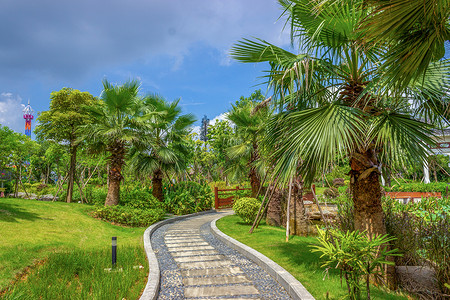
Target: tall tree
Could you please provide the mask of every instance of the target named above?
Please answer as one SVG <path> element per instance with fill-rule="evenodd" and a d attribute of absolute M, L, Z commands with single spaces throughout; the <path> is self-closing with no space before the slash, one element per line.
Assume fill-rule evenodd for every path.
<path fill-rule="evenodd" d="M 152 179 L 153 196 L 162 201 L 164 200 L 163 195 L 162 182 L 164 175 L 169 171 L 179 172 L 186 170 L 187 156 L 187 142 L 186 138 L 189 133 L 189 127 L 196 121 L 191 114 L 181 115 L 181 109 L 178 105 L 179 100 L 172 102 L 168 102 L 160 96 L 156 95 L 149 95 L 144 99 L 143 115 L 141 119 L 145 124 L 146 127 L 139 142 L 135 144 L 132 152 L 132 167 L 138 174 L 151 175 Z"/>
<path fill-rule="evenodd" d="M 432 116 L 434 120 L 445 119 L 443 107 L 447 107 L 448 97 L 442 92 L 448 89 L 449 61 L 431 61 L 422 75 L 426 79 L 419 81 L 411 81 L 403 88 L 404 84 L 394 85 L 389 83 L 393 74 L 380 67 L 380 59 L 386 59 L 390 44 L 366 43 L 359 26 L 373 11 L 360 0 L 323 1 L 315 0 L 279 0 L 291 29 L 292 43 L 299 45 L 300 54 L 296 55 L 262 40 L 243 40 L 235 45 L 232 50 L 233 57 L 242 62 L 270 62 L 268 81 L 275 91 L 281 112 L 272 122 L 272 143 L 276 146 L 274 157 L 277 162 L 276 171 L 292 176 L 301 157 L 301 169 L 307 182 L 311 182 L 318 170 L 325 169 L 340 153 L 350 158 L 350 182 L 355 211 L 355 228 L 361 231 L 366 230 L 370 236 L 385 233 L 381 204 L 380 181 L 380 161 L 406 163 L 406 161 L 424 160 L 427 156 L 429 144 L 433 144 L 431 125 L 418 119 L 419 116 Z"/>
<path fill-rule="evenodd" d="M 227 119 L 236 125 L 236 136 L 233 140 L 234 145 L 228 148 L 229 157 L 239 160 L 244 159 L 246 163 L 247 175 L 249 179 L 252 191 L 252 197 L 256 197 L 260 187 L 263 170 L 260 157 L 261 159 L 260 143 L 265 133 L 266 125 L 270 117 L 270 111 L 267 106 L 267 103 L 263 103 L 264 98 L 259 90 L 249 98 L 242 98 L 232 108 L 227 115 Z M 237 162 L 234 168 L 240 164 Z"/>
<path fill-rule="evenodd" d="M 35 132 L 38 139 L 52 140 L 58 143 L 63 143 L 68 145 L 70 156 L 70 161 L 67 194 L 66 202 L 71 202 L 73 195 L 73 189 L 75 177 L 77 149 L 80 143 L 80 128 L 90 122 L 89 118 L 84 109 L 87 106 L 94 106 L 97 99 L 87 92 L 82 92 L 69 88 L 64 88 L 59 91 L 52 92 L 51 95 L 50 109 L 39 114 L 37 121 L 39 122 L 36 128 Z"/>
<path fill-rule="evenodd" d="M 136 118 L 139 114 L 140 100 L 142 99 L 138 96 L 140 84 L 137 80 L 129 81 L 121 85 L 114 85 L 104 79 L 100 105 L 89 108 L 89 113 L 94 121 L 83 128 L 84 133 L 83 138 L 90 139 L 91 143 L 103 145 L 105 150 L 109 153 L 108 162 L 109 162 L 108 185 L 108 190 L 105 202 L 105 207 L 119 204 L 120 188 L 120 182 L 123 180 L 122 169 L 125 163 L 125 157 L 130 146 L 141 138 L 140 129 L 140 124 Z"/>

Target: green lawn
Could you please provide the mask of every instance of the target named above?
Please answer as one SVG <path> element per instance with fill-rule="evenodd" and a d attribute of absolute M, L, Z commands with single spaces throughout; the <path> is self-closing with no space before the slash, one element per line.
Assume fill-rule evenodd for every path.
<path fill-rule="evenodd" d="M 46 279 L 49 275 L 38 275 L 47 272 L 53 275 L 58 274 L 56 281 L 62 281 L 61 277 L 66 277 L 60 285 L 53 288 L 57 292 L 43 297 L 43 299 L 62 299 L 67 298 L 80 299 L 93 298 L 94 293 L 96 299 L 132 299 L 137 297 L 145 285 L 148 268 L 145 257 L 142 238 L 145 228 L 129 228 L 116 226 L 90 217 L 87 212 L 92 208 L 86 205 L 74 203 L 70 204 L 59 202 L 43 202 L 32 200 L 0 198 L 0 291 L 4 290 L 3 297 L 7 299 L 12 298 L 22 299 L 21 294 L 43 293 L 39 289 L 48 289 Z M 108 287 L 97 294 L 91 290 L 99 289 L 96 282 L 92 282 L 92 286 L 86 287 L 88 281 L 94 281 L 93 275 L 96 281 L 106 278 L 107 282 L 102 284 L 107 286 L 124 280 L 123 276 L 131 276 L 132 282 L 131 286 L 122 286 L 131 291 L 116 291 L 121 286 L 114 286 L 110 287 L 117 296 L 106 295 Z M 106 276 L 105 268 L 111 267 L 111 236 L 117 236 L 119 248 L 118 253 L 118 266 L 122 268 L 122 272 L 114 272 Z M 133 269 L 130 264 L 144 266 L 144 269 Z M 28 290 L 33 282 L 36 286 L 35 291 Z M 24 273 L 28 275 L 19 280 L 15 278 Z M 75 287 L 72 292 L 68 291 L 70 286 Z M 60 266 L 63 261 L 67 262 L 65 266 Z M 60 273 L 61 269 L 69 271 Z M 12 289 L 14 296 L 9 295 Z M 27 267 L 31 267 L 28 271 L 24 271 Z M 9 292 L 4 293 L 7 287 Z M 70 294 L 61 294 L 63 291 Z M 79 291 L 79 295 L 73 294 Z"/>
<path fill-rule="evenodd" d="M 232 215 L 220 219 L 217 223 L 218 228 L 224 233 L 253 248 L 265 255 L 276 262 L 288 271 L 301 282 L 312 295 L 317 299 L 326 299 L 328 294 L 329 299 L 342 299 L 346 294 L 345 280 L 342 287 L 340 282 L 339 273 L 335 270 L 330 270 L 328 276 L 320 266 L 320 255 L 317 253 L 311 253 L 309 246 L 317 241 L 315 237 L 304 237 L 292 236 L 287 244 L 285 241 L 285 229 L 283 228 L 261 225 L 250 235 L 248 233 L 250 226 L 243 223 L 238 216 Z M 399 294 L 389 294 L 373 287 L 372 294 L 372 299 L 407 299 L 407 297 Z"/>

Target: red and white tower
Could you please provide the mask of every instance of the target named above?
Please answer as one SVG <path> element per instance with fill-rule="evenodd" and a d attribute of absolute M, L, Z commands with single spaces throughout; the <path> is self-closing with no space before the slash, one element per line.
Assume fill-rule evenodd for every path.
<path fill-rule="evenodd" d="M 31 139 L 31 121 L 33 120 L 34 116 L 33 117 L 34 111 L 30 106 L 30 102 L 28 99 L 28 105 L 24 108 L 23 113 L 23 117 L 25 120 L 25 135 L 29 136 Z"/>

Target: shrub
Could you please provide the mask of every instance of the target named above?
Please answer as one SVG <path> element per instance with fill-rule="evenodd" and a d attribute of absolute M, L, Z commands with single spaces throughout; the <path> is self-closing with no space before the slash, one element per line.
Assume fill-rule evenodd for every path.
<path fill-rule="evenodd" d="M 450 249 L 448 246 L 450 239 L 450 199 L 423 199 L 418 203 L 401 204 L 396 200 L 387 198 L 383 200 L 383 208 L 385 215 L 385 219 L 387 232 L 397 238 L 395 245 L 405 255 L 397 263 L 409 265 L 425 265 L 430 264 L 434 269 L 439 286 L 443 294 L 448 294 L 450 290 L 445 284 L 450 282 Z"/>
<path fill-rule="evenodd" d="M 335 198 L 339 196 L 339 193 L 337 188 L 333 187 L 325 189 L 323 193 L 325 197 L 330 198 Z"/>
<path fill-rule="evenodd" d="M 200 184 L 190 181 L 185 181 L 175 184 L 169 184 L 164 187 L 164 202 L 166 210 L 179 215 L 193 213 L 211 209 L 213 204 L 213 194 L 210 187 L 206 184 Z"/>
<path fill-rule="evenodd" d="M 345 181 L 344 178 L 335 178 L 333 181 L 333 186 L 336 187 L 340 187 L 345 185 Z"/>
<path fill-rule="evenodd" d="M 107 192 L 107 186 L 106 186 L 87 185 L 85 189 L 85 195 L 90 203 L 98 205 L 102 205 L 105 203 Z"/>
<path fill-rule="evenodd" d="M 361 281 L 365 280 L 366 285 L 367 299 L 370 299 L 370 289 L 369 280 L 371 275 L 381 277 L 383 271 L 382 264 L 389 264 L 393 265 L 393 262 L 387 261 L 385 256 L 390 256 L 397 255 L 397 249 L 389 250 L 383 246 L 396 238 L 385 235 L 380 235 L 370 239 L 364 232 L 352 231 L 344 231 L 334 228 L 323 230 L 317 227 L 319 236 L 318 239 L 319 245 L 312 245 L 312 252 L 318 252 L 322 253 L 321 258 L 326 259 L 321 267 L 340 269 L 341 280 L 344 276 L 347 286 L 348 295 L 350 299 L 361 299 L 360 294 L 363 286 Z"/>
<path fill-rule="evenodd" d="M 102 219 L 108 221 L 124 225 L 135 227 L 141 227 L 148 226 L 160 220 L 164 217 L 165 213 L 162 209 L 139 209 L 123 206 L 109 206 L 105 207 L 99 207 L 93 212 L 94 216 Z"/>
<path fill-rule="evenodd" d="M 246 197 L 242 197 L 244 198 L 239 198 L 234 200 L 233 209 L 236 214 L 237 215 L 242 218 L 243 221 L 248 224 L 251 224 L 254 220 L 255 219 L 261 203 L 260 201 L 254 198 Z"/>
<path fill-rule="evenodd" d="M 156 208 L 163 209 L 163 204 L 154 197 L 149 189 L 144 187 L 144 188 L 137 186 L 132 187 L 128 187 L 121 189 L 120 194 L 120 200 L 119 204 L 125 206 L 134 208 L 145 209 Z"/>
<path fill-rule="evenodd" d="M 406 191 L 411 192 L 441 192 L 443 197 L 444 196 L 450 196 L 448 195 L 447 194 L 447 189 L 448 185 L 447 183 L 439 182 L 432 182 L 427 184 L 423 183 L 408 183 L 396 184 L 391 187 L 385 187 L 386 191 L 389 192 L 391 191 L 394 192 Z"/>

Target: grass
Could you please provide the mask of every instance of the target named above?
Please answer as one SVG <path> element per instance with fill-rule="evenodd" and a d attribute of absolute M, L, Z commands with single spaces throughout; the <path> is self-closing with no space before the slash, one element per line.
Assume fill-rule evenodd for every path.
<path fill-rule="evenodd" d="M 49 299 L 136 299 L 145 285 L 148 269 L 143 246 L 142 238 L 145 228 L 131 228 L 115 226 L 89 216 L 87 212 L 93 208 L 83 204 L 55 202 L 41 202 L 35 200 L 0 198 L 0 290 L 4 299 L 28 299 L 32 298 Z M 119 246 L 117 259 L 118 263 L 117 269 L 123 268 L 120 272 L 107 272 L 103 269 L 111 267 L 111 236 L 117 236 Z M 140 265 L 145 268 L 132 268 Z"/>
<path fill-rule="evenodd" d="M 288 243 L 285 242 L 285 228 L 268 226 L 264 224 L 260 225 L 251 235 L 248 232 L 251 226 L 242 222 L 238 216 L 232 215 L 220 219 L 217 223 L 218 228 L 226 234 L 264 254 L 284 268 L 303 284 L 310 293 L 317 299 L 340 299 L 345 298 L 346 294 L 345 280 L 342 287 L 338 271 L 330 268 L 328 276 L 320 266 L 320 254 L 316 253 L 311 253 L 309 245 L 316 243 L 316 237 L 307 237 L 291 236 Z M 397 293 L 389 293 L 375 287 L 371 289 L 372 299 L 409 299 L 405 296 Z"/>

